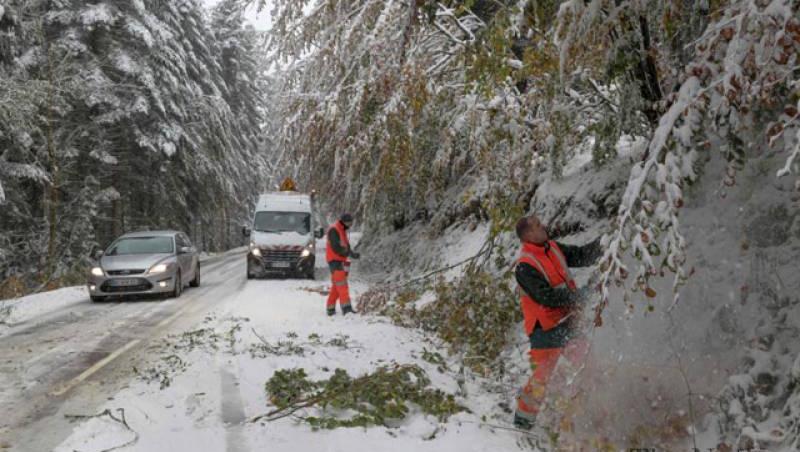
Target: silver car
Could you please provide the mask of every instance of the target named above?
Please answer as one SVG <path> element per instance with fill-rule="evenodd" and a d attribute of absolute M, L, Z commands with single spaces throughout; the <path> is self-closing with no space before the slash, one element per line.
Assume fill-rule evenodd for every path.
<path fill-rule="evenodd" d="M 91 269 L 87 284 L 92 301 L 102 301 L 111 296 L 151 294 L 161 294 L 178 298 L 187 284 L 193 287 L 200 286 L 200 263 L 198 254 L 186 234 L 178 231 L 149 231 L 125 234 L 117 239 L 103 252 L 99 255 L 98 264 Z"/>

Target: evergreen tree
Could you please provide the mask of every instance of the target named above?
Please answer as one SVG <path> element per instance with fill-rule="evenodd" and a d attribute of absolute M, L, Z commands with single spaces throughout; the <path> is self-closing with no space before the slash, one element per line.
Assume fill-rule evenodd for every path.
<path fill-rule="evenodd" d="M 5 203 L 0 215 L 0 269 L 0 282 L 14 276 L 35 285 L 55 280 L 81 279 L 92 248 L 105 245 L 121 232 L 143 228 L 175 228 L 187 231 L 202 245 L 216 250 L 234 244 L 235 225 L 246 217 L 267 162 L 260 146 L 261 101 L 255 36 L 240 21 L 226 22 L 218 31 L 195 0 L 115 2 L 49 1 L 10 1 L 0 19 L 3 40 L 0 49 L 0 146 L 0 182 Z"/>

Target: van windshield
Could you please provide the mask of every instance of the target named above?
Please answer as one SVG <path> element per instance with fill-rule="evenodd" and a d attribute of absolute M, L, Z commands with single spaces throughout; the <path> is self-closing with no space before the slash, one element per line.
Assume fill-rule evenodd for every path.
<path fill-rule="evenodd" d="M 254 226 L 254 231 L 275 233 L 282 232 L 296 232 L 300 234 L 306 235 L 310 233 L 311 225 L 310 223 L 311 217 L 309 213 L 299 212 L 272 212 L 262 211 L 256 213 L 255 217 Z"/>

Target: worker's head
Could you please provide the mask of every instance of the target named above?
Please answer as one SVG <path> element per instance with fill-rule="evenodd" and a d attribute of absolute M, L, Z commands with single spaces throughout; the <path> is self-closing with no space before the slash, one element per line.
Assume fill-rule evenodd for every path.
<path fill-rule="evenodd" d="M 528 242 L 539 245 L 544 244 L 549 238 L 547 230 L 536 215 L 524 216 L 517 222 L 516 229 L 517 235 L 522 242 Z"/>
<path fill-rule="evenodd" d="M 351 227 L 353 223 L 353 219 L 352 215 L 348 213 L 345 213 L 341 215 L 340 220 L 346 229 Z"/>

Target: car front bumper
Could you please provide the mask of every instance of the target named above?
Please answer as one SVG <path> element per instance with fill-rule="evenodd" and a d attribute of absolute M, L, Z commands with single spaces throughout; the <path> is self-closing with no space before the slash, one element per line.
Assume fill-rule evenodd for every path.
<path fill-rule="evenodd" d="M 119 276 L 98 276 L 92 275 L 88 278 L 87 285 L 90 295 L 95 296 L 112 296 L 135 295 L 157 294 L 172 293 L 175 289 L 176 279 L 174 272 L 172 274 L 168 273 L 162 273 L 151 275 L 146 274 Z"/>

